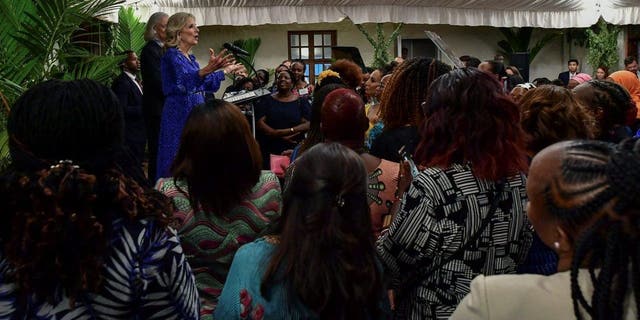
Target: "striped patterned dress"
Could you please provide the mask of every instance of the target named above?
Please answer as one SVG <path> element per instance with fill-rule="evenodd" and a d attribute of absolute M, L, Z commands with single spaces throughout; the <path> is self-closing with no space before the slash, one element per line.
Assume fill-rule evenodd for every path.
<path fill-rule="evenodd" d="M 155 188 L 171 199 L 175 207 L 174 217 L 178 220 L 174 226 L 178 229 L 178 233 L 188 261 L 192 268 L 196 279 L 196 284 L 200 295 L 201 307 L 201 315 L 203 319 L 210 319 L 215 308 L 236 251 L 244 244 L 252 242 L 275 218 L 279 217 L 281 209 L 281 190 L 277 177 L 269 171 L 263 171 L 258 182 L 244 201 L 227 213 L 219 215 L 199 210 L 194 212 L 191 207 L 186 182 L 181 180 L 174 182 L 173 178 L 159 179 Z"/>
<path fill-rule="evenodd" d="M 448 319 L 464 296 L 469 293 L 471 279 L 480 274 L 488 275 L 516 273 L 517 265 L 523 262 L 532 240 L 532 230 L 525 214 L 527 198 L 525 190 L 526 176 L 516 175 L 508 178 L 499 199 L 497 210 L 476 242 L 468 247 L 464 253 L 432 272 L 425 278 L 410 278 L 419 263 L 426 263 L 426 270 L 432 270 L 460 248 L 476 233 L 489 210 L 495 187 L 495 182 L 477 179 L 473 174 L 470 165 L 454 165 L 445 169 L 429 167 L 417 176 L 403 198 L 401 208 L 387 232 L 378 241 L 378 253 L 386 269 L 392 276 L 394 289 L 411 288 L 400 301 L 396 301 L 396 319 Z"/>
<path fill-rule="evenodd" d="M 68 297 L 62 295 L 51 301 L 38 300 L 35 296 L 27 299 L 26 305 L 18 304 L 17 287 L 13 282 L 13 268 L 0 251 L 0 319 L 76 320 L 111 319 L 179 319 L 194 320 L 199 319 L 199 305 L 198 296 L 191 269 L 186 261 L 175 230 L 158 226 L 153 219 L 142 219 L 135 221 L 118 220 L 114 221 L 109 254 L 104 257 L 103 282 L 98 293 L 81 293 L 73 304 Z"/>

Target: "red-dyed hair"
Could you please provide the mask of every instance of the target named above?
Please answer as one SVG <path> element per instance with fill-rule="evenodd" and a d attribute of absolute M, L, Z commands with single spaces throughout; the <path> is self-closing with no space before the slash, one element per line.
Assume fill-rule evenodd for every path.
<path fill-rule="evenodd" d="M 421 140 L 415 152 L 415 159 L 422 165 L 446 168 L 455 163 L 471 163 L 475 177 L 497 181 L 518 172 L 527 172 L 527 158 L 525 148 L 525 135 L 519 123 L 519 110 L 515 103 L 504 93 L 500 84 L 492 76 L 477 70 L 464 68 L 451 71 L 434 81 L 430 87 L 428 99 L 424 107 L 425 117 L 421 131 Z"/>

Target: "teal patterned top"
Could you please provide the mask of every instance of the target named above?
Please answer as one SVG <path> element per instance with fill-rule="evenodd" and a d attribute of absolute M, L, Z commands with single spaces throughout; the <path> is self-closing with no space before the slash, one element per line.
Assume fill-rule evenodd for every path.
<path fill-rule="evenodd" d="M 175 207 L 174 216 L 177 221 L 176 226 L 187 259 L 193 270 L 201 302 L 201 315 L 203 319 L 210 319 L 215 308 L 236 251 L 243 245 L 251 242 L 275 219 L 280 215 L 282 202 L 280 185 L 276 176 L 268 171 L 263 171 L 258 182 L 244 201 L 227 213 L 223 214 L 216 214 L 199 210 L 195 212 L 191 209 L 186 181 L 167 178 L 158 180 L 156 188 L 171 199 Z"/>

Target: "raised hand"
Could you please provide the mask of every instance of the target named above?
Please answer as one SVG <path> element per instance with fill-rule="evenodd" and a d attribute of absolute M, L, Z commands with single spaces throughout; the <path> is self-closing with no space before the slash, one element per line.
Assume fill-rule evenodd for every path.
<path fill-rule="evenodd" d="M 232 54 L 227 54 L 227 50 L 225 48 L 216 55 L 214 49 L 210 48 L 209 50 L 210 56 L 209 61 L 206 67 L 208 74 L 222 68 L 224 68 L 234 63 L 235 61 Z"/>

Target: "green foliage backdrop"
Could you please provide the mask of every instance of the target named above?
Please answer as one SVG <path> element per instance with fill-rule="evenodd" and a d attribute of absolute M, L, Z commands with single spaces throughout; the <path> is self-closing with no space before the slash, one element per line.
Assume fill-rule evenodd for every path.
<path fill-rule="evenodd" d="M 613 25 L 608 24 L 601 18 L 595 26 L 586 30 L 587 38 L 587 49 L 588 47 L 587 61 L 593 68 L 594 70 L 600 66 L 605 66 L 611 70 L 617 69 L 619 60 L 618 56 L 617 39 L 620 29 Z"/>

